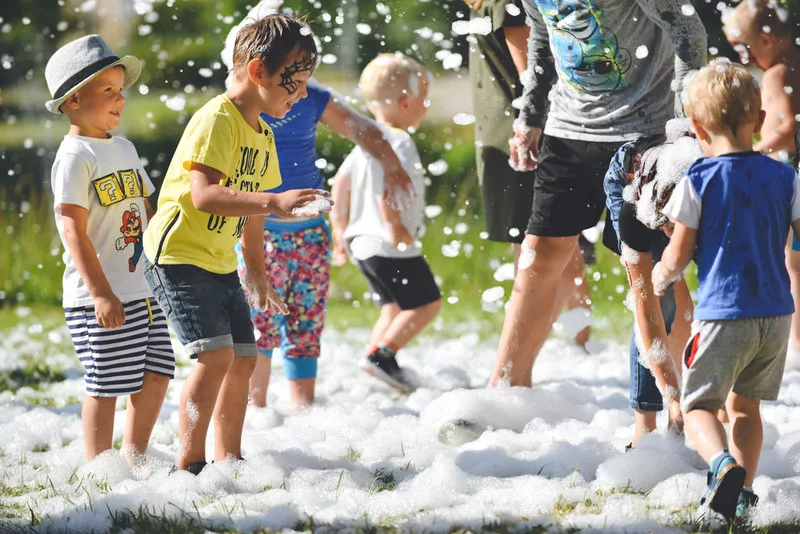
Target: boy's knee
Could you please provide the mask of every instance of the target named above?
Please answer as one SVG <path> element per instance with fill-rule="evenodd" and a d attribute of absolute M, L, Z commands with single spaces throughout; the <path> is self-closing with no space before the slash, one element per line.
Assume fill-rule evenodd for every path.
<path fill-rule="evenodd" d="M 737 394 L 731 393 L 728 398 L 726 404 L 726 408 L 731 418 L 735 418 L 738 416 L 754 416 L 760 414 L 760 400 L 747 398 Z"/>
<path fill-rule="evenodd" d="M 236 356 L 234 359 L 228 370 L 228 374 L 238 377 L 249 379 L 256 367 L 257 359 L 255 356 Z"/>
<path fill-rule="evenodd" d="M 166 386 L 170 383 L 171 379 L 170 377 L 165 375 L 151 372 L 145 372 L 146 379 L 150 384 L 160 386 Z"/>

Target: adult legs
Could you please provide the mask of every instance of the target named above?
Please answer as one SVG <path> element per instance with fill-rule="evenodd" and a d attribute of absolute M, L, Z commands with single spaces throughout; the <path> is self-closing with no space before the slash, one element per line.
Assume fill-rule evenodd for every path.
<path fill-rule="evenodd" d="M 525 244 L 534 252 L 533 262 L 528 268 L 519 270 L 516 277 L 502 331 L 492 376 L 489 385 L 494 386 L 506 378 L 511 386 L 531 386 L 531 374 L 534 361 L 550 332 L 552 325 L 552 310 L 556 302 L 558 283 L 577 247 L 577 236 L 565 237 L 547 237 L 532 235 L 526 235 Z"/>

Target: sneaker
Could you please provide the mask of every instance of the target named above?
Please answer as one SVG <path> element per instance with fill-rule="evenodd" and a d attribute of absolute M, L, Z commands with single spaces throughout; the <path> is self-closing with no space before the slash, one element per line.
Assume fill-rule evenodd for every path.
<path fill-rule="evenodd" d="M 742 466 L 738 465 L 733 457 L 729 455 L 721 460 L 715 472 L 708 472 L 708 488 L 700 503 L 707 504 L 714 511 L 729 519 L 734 517 L 737 509 L 739 498 L 743 488 L 746 471 Z"/>
<path fill-rule="evenodd" d="M 404 393 L 409 393 L 415 389 L 413 385 L 407 380 L 403 371 L 398 364 L 395 357 L 383 355 L 374 352 L 363 358 L 359 363 L 359 367 L 372 376 L 384 382 L 395 389 Z"/>
<path fill-rule="evenodd" d="M 747 489 L 743 489 L 739 497 L 738 502 L 736 508 L 736 516 L 738 517 L 746 515 L 747 511 L 758 503 L 759 499 L 757 495 L 752 491 Z"/>
<path fill-rule="evenodd" d="M 187 471 L 196 476 L 200 474 L 200 473 L 205 467 L 208 463 L 201 461 L 190 464 L 182 470 Z M 169 473 L 171 475 L 179 470 L 176 465 L 173 465 Z"/>

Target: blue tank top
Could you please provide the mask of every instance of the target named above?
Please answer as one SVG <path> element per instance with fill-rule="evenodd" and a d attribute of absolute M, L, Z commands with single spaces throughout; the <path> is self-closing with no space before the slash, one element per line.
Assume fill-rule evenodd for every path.
<path fill-rule="evenodd" d="M 316 136 L 318 123 L 330 99 L 330 92 L 311 78 L 307 88 L 308 96 L 296 103 L 284 118 L 278 119 L 262 113 L 261 117 L 273 131 L 277 150 L 282 181 L 281 185 L 268 191 L 274 193 L 278 193 L 290 190 L 309 188 L 323 189 L 323 176 L 317 167 Z M 265 229 L 287 228 L 284 223 L 274 223 L 268 216 L 265 220 Z"/>
<path fill-rule="evenodd" d="M 307 88 L 308 96 L 296 103 L 284 118 L 277 119 L 265 114 L 260 115 L 273 131 L 278 155 L 282 184 L 268 191 L 276 193 L 290 190 L 308 188 L 322 188 L 323 182 L 322 174 L 315 164 L 317 159 L 316 146 L 316 135 L 318 122 L 328 103 L 331 94 L 311 78 Z"/>

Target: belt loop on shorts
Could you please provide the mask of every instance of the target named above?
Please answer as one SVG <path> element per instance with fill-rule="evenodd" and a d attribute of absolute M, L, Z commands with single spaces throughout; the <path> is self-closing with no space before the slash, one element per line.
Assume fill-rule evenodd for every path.
<path fill-rule="evenodd" d="M 153 314 L 149 298 L 145 298 L 145 301 L 147 306 L 149 318 L 149 325 L 153 325 L 154 322 L 153 318 Z"/>

